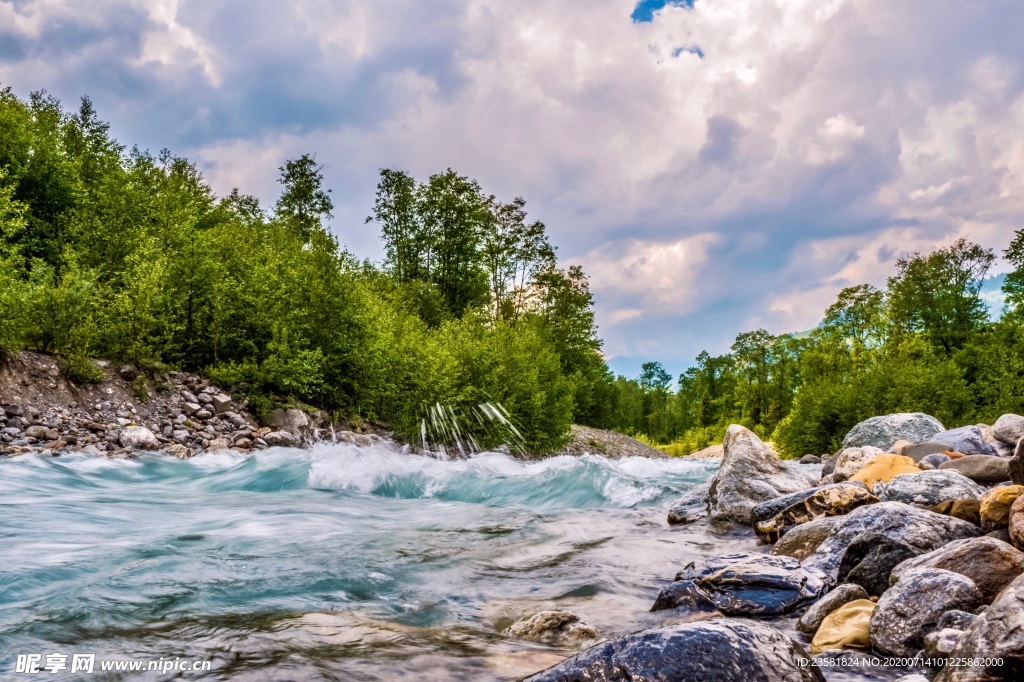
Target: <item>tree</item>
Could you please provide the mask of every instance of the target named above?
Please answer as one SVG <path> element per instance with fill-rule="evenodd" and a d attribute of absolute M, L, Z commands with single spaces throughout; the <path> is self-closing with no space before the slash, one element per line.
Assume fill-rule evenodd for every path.
<path fill-rule="evenodd" d="M 329 195 L 332 190 L 322 188 L 324 166 L 317 164 L 314 156 L 303 154 L 299 159 L 287 160 L 284 166 L 280 167 L 281 174 L 278 181 L 285 189 L 275 205 L 275 212 L 278 218 L 286 224 L 308 244 L 314 232 L 323 229 L 322 220 L 332 218 L 333 204 Z"/>
<path fill-rule="evenodd" d="M 1006 275 L 1002 289 L 1006 295 L 1007 307 L 1018 315 L 1024 315 L 1024 229 L 1017 230 L 1011 243 L 1004 252 L 1004 256 L 1009 263 L 1014 266 L 1014 270 Z"/>
<path fill-rule="evenodd" d="M 415 178 L 403 171 L 382 168 L 377 188 L 373 215 L 367 218 L 366 222 L 377 221 L 380 225 L 386 253 L 385 263 L 398 281 L 404 283 L 419 279 L 429 279 L 430 269 L 431 244 L 419 215 L 419 196 Z"/>

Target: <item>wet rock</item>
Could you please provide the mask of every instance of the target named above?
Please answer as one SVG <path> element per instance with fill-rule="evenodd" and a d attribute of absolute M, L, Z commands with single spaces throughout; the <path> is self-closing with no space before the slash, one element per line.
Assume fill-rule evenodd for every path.
<path fill-rule="evenodd" d="M 944 427 L 937 419 L 922 413 L 898 413 L 882 416 L 878 416 L 859 423 L 848 432 L 843 442 L 844 447 L 874 446 L 885 452 L 889 451 L 897 440 L 904 439 L 914 443 L 918 443 L 930 440 L 932 436 L 943 431 Z"/>
<path fill-rule="evenodd" d="M 860 507 L 841 518 L 842 522 L 835 527 L 813 553 L 802 562 L 805 567 L 819 569 L 835 581 L 846 551 L 857 538 L 865 534 L 875 533 L 900 542 L 922 553 L 929 552 L 954 540 L 980 536 L 982 531 L 978 527 L 960 520 L 898 502 L 882 502 Z"/>
<path fill-rule="evenodd" d="M 988 603 L 1007 585 L 1024 572 L 1024 553 L 1006 543 L 991 537 L 974 538 L 954 541 L 933 551 L 907 560 L 895 567 L 889 580 L 895 584 L 907 571 L 924 568 L 948 570 L 969 577 L 981 592 L 983 603 Z"/>
<path fill-rule="evenodd" d="M 889 588 L 891 572 L 900 564 L 921 554 L 920 550 L 904 541 L 886 536 L 879 533 L 866 533 L 851 543 L 842 560 L 838 574 L 838 582 L 843 583 L 853 583 L 861 586 L 872 596 L 881 596 Z"/>
<path fill-rule="evenodd" d="M 793 493 L 755 506 L 751 512 L 752 522 L 756 533 L 766 542 L 775 542 L 786 532 L 796 526 L 818 518 L 842 515 L 862 505 L 875 503 L 879 501 L 865 486 L 855 483 L 836 483 Z"/>
<path fill-rule="evenodd" d="M 812 554 L 833 529 L 842 523 L 843 516 L 834 516 L 815 519 L 795 527 L 787 532 L 772 548 L 771 554 L 778 556 L 789 556 L 801 561 Z"/>
<path fill-rule="evenodd" d="M 952 609 L 970 611 L 982 604 L 981 593 L 970 579 L 960 574 L 940 569 L 919 568 L 903 572 L 899 580 L 880 598 L 870 623 L 870 642 L 872 647 L 883 654 L 897 656 L 911 656 L 924 647 L 924 636 L 936 629 L 939 620 L 944 613 Z"/>
<path fill-rule="evenodd" d="M 980 513 L 980 500 L 976 499 L 959 499 L 955 500 L 947 500 L 932 507 L 931 511 L 963 520 L 978 526 L 981 524 Z"/>
<path fill-rule="evenodd" d="M 653 612 L 671 609 L 683 610 L 689 613 L 698 614 L 713 614 L 718 613 L 717 605 L 704 591 L 691 580 L 675 580 L 660 592 L 651 610 Z"/>
<path fill-rule="evenodd" d="M 997 454 L 993 447 L 985 441 L 981 430 L 977 427 L 972 425 L 944 431 L 931 437 L 930 441 L 947 444 L 950 449 L 968 455 L 988 455 L 993 456 Z"/>
<path fill-rule="evenodd" d="M 832 649 L 840 649 L 846 647 L 868 648 L 869 644 L 869 626 L 876 604 L 868 599 L 859 599 L 842 605 L 825 618 L 814 636 L 811 647 L 812 654 Z"/>
<path fill-rule="evenodd" d="M 1008 460 L 999 456 L 977 455 L 971 455 L 949 461 L 938 467 L 943 470 L 954 470 L 976 482 L 983 483 L 996 483 L 1010 480 Z"/>
<path fill-rule="evenodd" d="M 918 463 L 919 467 L 925 464 L 931 465 L 932 468 L 939 468 L 944 463 L 952 461 L 950 457 L 943 453 L 934 453 L 922 457 Z"/>
<path fill-rule="evenodd" d="M 1020 576 L 1007 586 L 963 634 L 959 639 L 951 655 L 955 658 L 986 659 L 998 664 L 990 667 L 976 666 L 945 666 L 935 679 L 935 682 L 992 682 L 1024 679 L 1024 576 Z"/>
<path fill-rule="evenodd" d="M 672 525 L 683 525 L 707 518 L 707 497 L 711 482 L 706 482 L 689 489 L 673 506 L 668 513 L 668 523 Z"/>
<path fill-rule="evenodd" d="M 691 581 L 710 598 L 722 613 L 734 615 L 773 615 L 791 612 L 808 601 L 817 598 L 825 589 L 825 577 L 819 570 L 803 568 L 794 558 L 758 554 L 736 553 L 708 557 L 699 562 L 692 562 L 676 575 L 676 581 Z"/>
<path fill-rule="evenodd" d="M 840 585 L 810 606 L 797 622 L 796 629 L 806 634 L 814 635 L 817 631 L 827 616 L 840 607 L 848 603 L 858 600 L 866 600 L 870 596 L 862 586 L 848 583 Z"/>
<path fill-rule="evenodd" d="M 982 528 L 987 531 L 992 531 L 1007 528 L 1009 524 L 1011 509 L 1014 503 L 1024 492 L 1024 486 L 1018 485 L 994 487 L 983 494 L 980 501 L 980 515 Z"/>
<path fill-rule="evenodd" d="M 162 453 L 182 459 L 188 458 L 190 453 L 188 449 L 183 445 L 176 443 L 165 446 L 162 450 Z"/>
<path fill-rule="evenodd" d="M 930 508 L 944 501 L 973 498 L 979 499 L 984 492 L 984 488 L 958 472 L 944 469 L 939 469 L 896 476 L 889 481 L 879 495 L 883 500 L 902 502 L 921 507 Z"/>
<path fill-rule="evenodd" d="M 576 682 L 593 681 L 678 682 L 684 680 L 707 682 L 736 682 L 740 680 L 763 682 L 824 682 L 819 667 L 801 664 L 800 659 L 808 657 L 807 652 L 793 640 L 767 625 L 753 621 L 718 619 L 650 629 L 596 645 L 530 678 L 527 682 Z"/>
<path fill-rule="evenodd" d="M 750 430 L 738 425 L 731 425 L 727 431 L 724 441 L 724 455 L 718 470 L 711 480 L 708 495 L 709 515 L 712 521 L 730 521 L 743 524 L 751 524 L 751 511 L 757 504 L 791 493 L 813 487 L 815 482 L 807 473 L 788 466 Z"/>
<path fill-rule="evenodd" d="M 807 454 L 800 458 L 798 462 L 805 465 L 810 464 L 819 464 L 822 462 L 821 457 L 811 454 Z"/>
<path fill-rule="evenodd" d="M 502 635 L 535 641 L 599 639 L 600 635 L 597 630 L 584 622 L 575 614 L 568 611 L 549 610 L 539 612 L 527 618 L 518 621 L 503 631 Z"/>
<path fill-rule="evenodd" d="M 227 439 L 223 438 L 215 438 L 210 440 L 207 446 L 207 450 L 221 450 L 228 449 L 230 445 Z"/>
<path fill-rule="evenodd" d="M 126 426 L 120 433 L 117 440 L 122 447 L 132 450 L 154 450 L 159 448 L 160 444 L 153 432 L 147 428 L 140 426 Z"/>
<path fill-rule="evenodd" d="M 262 438 L 268 446 L 287 447 L 295 447 L 298 443 L 298 439 L 290 433 L 283 431 L 273 431 L 266 434 Z"/>
<path fill-rule="evenodd" d="M 1024 416 L 1013 414 L 1003 414 L 995 423 L 992 427 L 992 434 L 995 438 L 1003 443 L 1013 446 L 1024 437 Z"/>
<path fill-rule="evenodd" d="M 912 459 L 898 455 L 884 454 L 872 458 L 849 480 L 862 482 L 871 489 L 877 483 L 885 483 L 900 475 L 921 472 Z"/>
<path fill-rule="evenodd" d="M 880 455 L 885 454 L 880 448 L 869 446 L 862 447 L 849 447 L 840 451 L 835 460 L 835 467 L 831 473 L 838 479 L 847 480 L 856 474 L 870 461 Z"/>

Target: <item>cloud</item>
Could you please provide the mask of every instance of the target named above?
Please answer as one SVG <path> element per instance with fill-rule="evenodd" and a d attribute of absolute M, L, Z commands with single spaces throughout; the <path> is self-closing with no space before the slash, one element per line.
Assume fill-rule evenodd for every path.
<path fill-rule="evenodd" d="M 546 222 L 563 258 L 582 263 L 592 275 L 606 347 L 615 356 L 660 359 L 676 373 L 703 348 L 722 353 L 737 333 L 758 325 L 777 333 L 809 328 L 840 287 L 865 281 L 883 285 L 895 256 L 909 250 L 926 251 L 962 235 L 1001 249 L 1024 215 L 1024 52 L 1015 28 L 1024 23 L 1024 5 L 1007 0 L 971 4 L 952 0 L 699 0 L 692 2 L 616 0 L 543 0 L 328 1 L 105 0 L 87 5 L 58 0 L 0 0 L 0 81 L 21 93 L 44 87 L 68 101 L 88 93 L 121 139 L 155 149 L 167 146 L 198 160 L 218 192 L 238 185 L 272 203 L 278 166 L 287 157 L 315 150 L 334 191 L 336 232 L 358 255 L 380 257 L 376 234 L 364 227 L 378 168 L 397 165 L 421 176 L 452 166 L 503 198 L 525 195 L 532 216 Z"/>

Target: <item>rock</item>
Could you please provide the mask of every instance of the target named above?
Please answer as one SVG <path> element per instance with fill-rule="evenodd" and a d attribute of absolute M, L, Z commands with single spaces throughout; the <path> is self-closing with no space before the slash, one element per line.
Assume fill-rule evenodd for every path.
<path fill-rule="evenodd" d="M 959 499 L 955 500 L 947 500 L 932 507 L 931 511 L 963 520 L 978 526 L 981 524 L 980 513 L 980 500 L 974 499 Z"/>
<path fill-rule="evenodd" d="M 849 480 L 854 481 L 860 481 L 870 488 L 880 482 L 887 482 L 893 478 L 905 474 L 921 472 L 911 458 L 896 455 L 882 454 L 871 459 L 854 475 Z"/>
<path fill-rule="evenodd" d="M 534 641 L 599 639 L 600 635 L 597 630 L 585 623 L 574 613 L 567 611 L 548 610 L 542 611 L 522 620 L 518 621 L 503 631 L 502 635 Z"/>
<path fill-rule="evenodd" d="M 938 622 L 937 627 L 939 630 L 949 628 L 961 630 L 967 630 L 979 616 L 962 610 L 953 609 L 943 614 Z"/>
<path fill-rule="evenodd" d="M 1005 414 L 1000 416 L 992 427 L 992 434 L 995 438 L 1003 443 L 1013 446 L 1024 437 L 1024 416 L 1013 414 Z"/>
<path fill-rule="evenodd" d="M 270 417 L 270 425 L 277 431 L 285 431 L 295 436 L 301 436 L 303 432 L 310 424 L 307 414 L 301 410 L 293 408 L 287 409 L 279 409 L 273 411 Z"/>
<path fill-rule="evenodd" d="M 889 588 L 891 572 L 902 563 L 921 554 L 920 550 L 904 541 L 899 539 L 888 537 L 880 533 L 866 533 L 851 543 L 842 560 L 838 574 L 838 582 L 843 583 L 847 582 L 860 585 L 872 596 L 881 596 Z"/>
<path fill-rule="evenodd" d="M 1024 485 L 1024 437 L 1016 445 L 1013 456 L 1008 461 L 1008 469 L 1012 483 L 1020 485 Z"/>
<path fill-rule="evenodd" d="M 1024 486 L 1018 485 L 994 487 L 983 494 L 980 501 L 980 516 L 982 528 L 987 531 L 992 531 L 1008 527 L 1013 504 L 1024 492 Z"/>
<path fill-rule="evenodd" d="M 127 426 L 121 432 L 118 438 L 118 441 L 122 447 L 132 450 L 155 450 L 159 448 L 160 444 L 155 435 L 148 428 L 140 426 Z"/>
<path fill-rule="evenodd" d="M 879 455 L 885 454 L 881 449 L 870 446 L 858 447 L 844 448 L 837 456 L 835 460 L 835 467 L 833 473 L 836 477 L 843 480 L 847 480 L 856 474 L 870 461 Z"/>
<path fill-rule="evenodd" d="M 943 658 L 949 655 L 954 649 L 960 637 L 963 633 L 963 630 L 948 628 L 939 628 L 939 629 L 926 635 L 924 639 L 924 650 L 927 658 Z"/>
<path fill-rule="evenodd" d="M 252 440 L 247 438 L 242 438 L 234 441 L 234 447 L 240 449 L 250 449 L 252 446 Z"/>
<path fill-rule="evenodd" d="M 227 439 L 223 438 L 215 438 L 210 440 L 207 446 L 207 450 L 219 450 L 228 449 L 230 445 Z"/>
<path fill-rule="evenodd" d="M 24 412 L 23 408 L 19 405 L 9 404 L 11 405 L 4 405 L 2 409 L 5 414 L 9 417 L 20 417 L 24 416 Z"/>
<path fill-rule="evenodd" d="M 933 417 L 922 413 L 898 413 L 884 416 L 873 417 L 854 426 L 847 434 L 843 442 L 844 447 L 874 446 L 885 452 L 889 451 L 897 440 L 904 439 L 914 443 L 918 443 L 930 440 L 932 436 L 945 430 L 942 424 Z"/>
<path fill-rule="evenodd" d="M 907 560 L 895 567 L 889 580 L 895 584 L 907 571 L 923 568 L 948 570 L 968 577 L 974 582 L 982 596 L 983 603 L 990 603 L 998 593 L 1024 571 L 1024 553 L 999 540 L 987 536 L 954 541 L 933 551 Z"/>
<path fill-rule="evenodd" d="M 691 581 L 706 594 L 722 613 L 734 615 L 775 615 L 791 612 L 804 603 L 821 595 L 825 588 L 825 577 L 818 569 L 804 569 L 796 559 L 762 554 L 735 553 L 708 557 L 699 562 L 692 562 L 676 575 L 675 581 Z"/>
<path fill-rule="evenodd" d="M 808 474 L 788 466 L 750 430 L 738 425 L 733 425 L 728 428 L 724 441 L 724 455 L 718 470 L 711 480 L 708 495 L 709 515 L 712 521 L 730 521 L 747 525 L 751 524 L 751 511 L 755 505 L 791 493 L 813 487 L 815 482 Z"/>
<path fill-rule="evenodd" d="M 212 404 L 213 398 L 211 394 L 205 391 L 197 396 L 199 404 L 204 406 L 208 406 Z"/>
<path fill-rule="evenodd" d="M 131 382 L 135 380 L 138 376 L 137 369 L 132 365 L 123 365 L 118 370 L 119 375 L 123 380 Z"/>
<path fill-rule="evenodd" d="M 185 415 L 190 416 L 194 415 L 200 411 L 201 407 L 198 403 L 194 402 L 187 402 L 183 404 L 182 409 Z"/>
<path fill-rule="evenodd" d="M 840 649 L 847 646 L 865 648 L 869 647 L 869 626 L 876 604 L 865 598 L 848 602 L 829 614 L 823 621 L 814 636 L 811 646 L 811 653 L 815 654 L 830 649 Z"/>
<path fill-rule="evenodd" d="M 940 469 L 957 471 L 972 480 L 981 483 L 996 483 L 1009 480 L 1008 460 L 999 456 L 977 455 L 969 455 L 940 465 Z"/>
<path fill-rule="evenodd" d="M 1011 507 L 1008 527 L 1008 531 L 1012 544 L 1018 549 L 1024 550 L 1024 495 L 1016 499 Z"/>
<path fill-rule="evenodd" d="M 821 475 L 824 477 L 833 474 L 835 469 L 839 453 L 834 453 L 836 454 L 823 456 Z"/>
<path fill-rule="evenodd" d="M 966 426 L 941 432 L 931 437 L 930 441 L 946 444 L 952 450 L 968 455 L 987 455 L 994 456 L 998 454 L 991 445 L 986 442 L 980 429 L 975 426 Z"/>
<path fill-rule="evenodd" d="M 184 459 L 189 457 L 189 450 L 183 445 L 176 443 L 165 446 L 162 450 L 163 453 L 172 456 Z"/>
<path fill-rule="evenodd" d="M 909 457 L 916 462 L 920 462 L 928 456 L 942 454 L 950 450 L 950 447 L 944 443 L 930 441 L 926 442 L 905 446 L 898 451 L 898 454 Z"/>
<path fill-rule="evenodd" d="M 751 512 L 752 522 L 756 533 L 766 542 L 774 542 L 793 527 L 817 518 L 842 515 L 862 505 L 875 503 L 880 501 L 862 485 L 855 483 L 837 483 L 796 492 L 756 505 Z"/>
<path fill-rule="evenodd" d="M 981 663 L 992 662 L 992 666 L 946 666 L 939 673 L 934 682 L 992 682 L 1024 679 L 1024 575 L 1009 584 L 961 636 L 951 654 L 953 658 L 968 659 L 986 659 Z"/>
<path fill-rule="evenodd" d="M 196 419 L 203 420 L 207 420 L 212 418 L 213 414 L 210 410 L 206 409 L 200 409 L 193 415 Z"/>
<path fill-rule="evenodd" d="M 835 526 L 842 524 L 843 516 L 834 516 L 815 519 L 795 527 L 784 535 L 772 548 L 771 554 L 778 556 L 789 556 L 801 561 L 814 552 Z"/>
<path fill-rule="evenodd" d="M 526 682 L 581 682 L 588 680 L 651 682 L 676 682 L 687 680 L 706 682 L 735 682 L 739 680 L 763 682 L 825 682 L 819 667 L 801 664 L 801 660 L 808 657 L 807 652 L 793 640 L 765 624 L 753 621 L 718 619 L 650 629 L 598 644 L 529 678 Z"/>
<path fill-rule="evenodd" d="M 809 464 L 820 464 L 822 461 L 820 457 L 812 454 L 807 454 L 799 459 L 798 463 L 806 465 Z"/>
<path fill-rule="evenodd" d="M 941 615 L 952 609 L 969 611 L 978 607 L 982 601 L 981 593 L 970 579 L 960 574 L 945 570 L 929 568 L 918 568 L 903 572 L 899 580 L 881 596 L 870 622 L 870 645 L 876 650 L 886 655 L 899 656 L 913 656 L 924 646 L 924 636 L 935 630 Z"/>
<path fill-rule="evenodd" d="M 929 464 L 934 468 L 939 468 L 944 463 L 952 461 L 950 457 L 943 453 L 934 453 L 922 457 L 918 464 L 919 467 L 925 464 Z"/>
<path fill-rule="evenodd" d="M 671 609 L 678 609 L 695 614 L 715 614 L 719 613 L 715 602 L 698 586 L 691 580 L 675 580 L 660 592 L 651 608 L 652 612 Z"/>
<path fill-rule="evenodd" d="M 53 441 L 59 439 L 59 433 L 54 429 L 39 425 L 33 425 L 25 428 L 25 435 L 31 438 L 35 438 L 41 441 Z"/>
<path fill-rule="evenodd" d="M 840 585 L 810 606 L 797 622 L 796 629 L 801 632 L 811 635 L 815 634 L 827 616 L 840 607 L 848 603 L 858 600 L 867 600 L 869 595 L 863 587 L 859 585 L 846 583 Z"/>
<path fill-rule="evenodd" d="M 263 438 L 267 445 L 271 446 L 286 447 L 295 447 L 298 443 L 298 439 L 290 433 L 283 431 L 273 431 L 264 435 Z"/>
<path fill-rule="evenodd" d="M 180 393 L 181 398 L 187 403 L 198 403 L 198 397 L 193 393 L 187 390 L 183 389 Z"/>
<path fill-rule="evenodd" d="M 683 525 L 707 518 L 707 496 L 710 486 L 710 482 L 705 482 L 690 489 L 674 505 L 668 512 L 668 524 L 673 525 Z"/>
<path fill-rule="evenodd" d="M 231 396 L 219 393 L 212 396 L 212 405 L 216 414 L 221 414 L 226 412 L 230 409 L 232 402 Z"/>
<path fill-rule="evenodd" d="M 958 472 L 944 469 L 920 471 L 916 473 L 899 475 L 891 479 L 879 493 L 880 498 L 887 501 L 897 501 L 921 507 L 930 508 L 944 501 L 973 498 L 977 499 L 985 492 L 983 488 Z"/>
<path fill-rule="evenodd" d="M 807 568 L 817 568 L 835 580 L 846 551 L 857 538 L 867 533 L 875 533 L 900 542 L 922 553 L 929 552 L 954 540 L 980 536 L 982 531 L 978 527 L 963 521 L 898 502 L 881 502 L 876 504 L 859 507 L 845 516 L 811 555 L 801 562 Z"/>

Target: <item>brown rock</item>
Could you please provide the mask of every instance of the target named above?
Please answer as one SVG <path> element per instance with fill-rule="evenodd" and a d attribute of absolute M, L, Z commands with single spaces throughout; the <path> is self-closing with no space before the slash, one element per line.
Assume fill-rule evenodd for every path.
<path fill-rule="evenodd" d="M 1024 550 L 1024 496 L 1020 496 L 1011 506 L 1008 530 L 1012 544 L 1018 549 Z"/>
<path fill-rule="evenodd" d="M 980 510 L 980 500 L 974 499 L 957 499 L 955 500 L 947 500 L 940 503 L 931 508 L 931 511 L 963 520 L 979 526 L 981 525 Z"/>
<path fill-rule="evenodd" d="M 824 620 L 814 636 L 811 646 L 811 653 L 815 654 L 831 649 L 840 649 L 847 647 L 867 648 L 870 644 L 868 631 L 871 617 L 876 607 L 875 603 L 868 599 L 859 599 L 843 605 L 828 615 Z"/>
<path fill-rule="evenodd" d="M 869 489 L 877 482 L 887 482 L 898 475 L 912 473 L 921 473 L 913 459 L 899 455 L 883 454 L 875 457 L 866 463 L 863 468 L 850 478 L 851 481 L 859 481 L 865 483 Z"/>
<path fill-rule="evenodd" d="M 980 513 L 982 529 L 990 531 L 1008 527 L 1011 508 L 1014 503 L 1024 492 L 1024 486 L 1018 485 L 993 487 L 983 495 L 980 501 Z"/>

